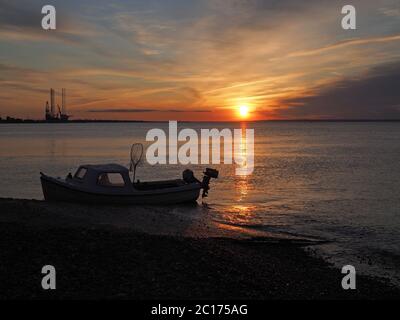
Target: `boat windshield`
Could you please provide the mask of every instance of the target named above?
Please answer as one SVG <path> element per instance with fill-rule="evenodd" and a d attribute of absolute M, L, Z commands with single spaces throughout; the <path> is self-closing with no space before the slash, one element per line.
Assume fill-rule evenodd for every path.
<path fill-rule="evenodd" d="M 80 179 L 84 179 L 85 176 L 87 172 L 87 169 L 83 167 L 79 168 L 75 175 L 76 178 Z"/>
<path fill-rule="evenodd" d="M 103 173 L 99 175 L 97 183 L 101 186 L 116 187 L 124 187 L 125 185 L 124 179 L 120 173 Z"/>

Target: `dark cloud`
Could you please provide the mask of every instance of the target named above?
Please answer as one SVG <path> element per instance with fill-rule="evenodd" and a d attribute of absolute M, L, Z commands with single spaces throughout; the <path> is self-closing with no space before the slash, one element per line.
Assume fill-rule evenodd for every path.
<path fill-rule="evenodd" d="M 203 113 L 207 113 L 212 111 L 208 110 L 190 109 L 185 110 L 179 109 L 169 109 L 167 110 L 158 110 L 161 111 L 170 112 L 179 113 L 186 112 Z"/>
<path fill-rule="evenodd" d="M 51 4 L 55 6 L 57 14 L 57 28 L 56 32 L 49 32 L 42 29 L 41 22 L 44 16 L 41 12 L 42 8 L 45 4 L 39 1 L 34 1 L 20 0 L 18 1 L 0 0 L 0 31 L 12 31 L 22 36 L 29 37 L 32 41 L 36 40 L 47 41 L 57 41 L 62 42 L 68 45 L 83 46 L 88 48 L 92 52 L 104 57 L 109 58 L 114 57 L 115 54 L 109 50 L 93 42 L 83 33 L 78 32 L 77 28 L 79 21 L 74 18 L 70 13 L 77 8 L 78 4 L 73 5 L 73 3 L 68 4 L 64 1 L 57 0 L 53 0 Z M 81 26 L 83 32 L 85 31 L 83 26 Z"/>
<path fill-rule="evenodd" d="M 20 28 L 34 28 L 40 27 L 41 17 L 41 7 L 38 7 L 38 10 L 34 10 L 31 4 L 27 2 L 18 2 L 14 1 L 0 0 L 0 26 L 3 28 L 7 27 L 16 26 Z"/>
<path fill-rule="evenodd" d="M 212 112 L 209 110 L 197 110 L 199 109 L 193 110 L 189 109 L 185 110 L 181 109 L 145 109 L 141 108 L 137 109 L 125 108 L 119 108 L 115 109 L 92 109 L 87 111 L 87 112 L 96 113 L 141 113 L 162 112 L 171 112 L 175 113 L 192 112 L 200 113 L 205 112 Z"/>
<path fill-rule="evenodd" d="M 306 10 L 311 7 L 318 5 L 324 5 L 331 4 L 333 0 L 309 0 L 305 1 L 291 0 L 268 0 L 270 1 L 262 0 L 236 0 L 236 4 L 239 6 L 245 6 L 254 8 L 258 10 L 272 11 L 277 12 L 292 13 L 298 13 Z M 339 3 L 339 1 L 335 1 Z"/>
<path fill-rule="evenodd" d="M 400 62 L 398 62 L 377 67 L 372 69 L 366 74 L 358 78 L 339 81 L 326 86 L 315 89 L 314 95 L 300 98 L 287 99 L 280 102 L 283 107 L 288 107 L 277 111 L 277 115 L 284 118 L 312 118 L 357 119 L 400 119 L 400 92 L 399 88 L 400 78 Z"/>
<path fill-rule="evenodd" d="M 33 31 L 42 31 L 41 22 L 44 15 L 41 13 L 42 7 L 48 4 L 55 6 L 57 14 L 57 29 L 60 30 L 66 29 L 69 22 L 69 16 L 64 12 L 67 12 L 65 2 L 58 0 L 54 0 L 50 3 L 38 1 L 26 0 L 0 0 L 0 28 L 5 29 L 30 30 Z"/>
<path fill-rule="evenodd" d="M 87 112 L 94 113 L 140 113 L 155 112 L 159 110 L 155 109 L 133 109 L 126 108 L 122 109 L 92 109 L 87 111 Z"/>
<path fill-rule="evenodd" d="M 48 91 L 47 89 L 35 88 L 28 84 L 14 83 L 8 83 L 0 80 L 0 83 L 1 87 L 7 90 L 12 89 L 14 89 L 22 91 L 28 91 L 43 94 L 48 93 Z"/>

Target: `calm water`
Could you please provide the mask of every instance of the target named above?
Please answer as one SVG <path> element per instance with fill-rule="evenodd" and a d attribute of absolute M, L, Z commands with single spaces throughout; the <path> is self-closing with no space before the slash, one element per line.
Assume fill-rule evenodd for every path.
<path fill-rule="evenodd" d="M 246 125 L 255 129 L 255 170 L 251 176 L 243 177 L 235 176 L 233 166 L 220 165 L 221 178 L 213 182 L 208 202 L 207 217 L 228 227 L 238 226 L 255 230 L 312 236 L 334 241 L 318 248 L 319 252 L 338 264 L 353 264 L 365 271 L 390 277 L 396 281 L 400 278 L 400 123 L 258 123 Z M 74 124 L 0 125 L 0 197 L 6 197 L 42 199 L 39 177 L 40 170 L 52 175 L 63 176 L 80 164 L 114 162 L 128 165 L 129 147 L 133 142 L 144 142 L 146 131 L 155 127 L 167 129 L 167 124 L 153 123 L 133 124 Z M 153 166 L 145 165 L 138 170 L 139 179 L 157 179 L 180 176 L 183 166 Z M 213 126 L 205 124 L 181 124 L 180 129 L 187 127 L 198 129 Z M 241 124 L 217 124 L 216 128 L 233 127 L 239 128 Z M 203 166 L 191 166 L 199 176 Z"/>

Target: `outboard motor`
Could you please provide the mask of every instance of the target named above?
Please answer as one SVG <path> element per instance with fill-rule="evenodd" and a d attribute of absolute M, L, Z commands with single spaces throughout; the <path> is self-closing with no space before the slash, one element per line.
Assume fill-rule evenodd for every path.
<path fill-rule="evenodd" d="M 202 196 L 203 198 L 208 196 L 208 192 L 210 188 L 209 185 L 211 178 L 218 178 L 219 173 L 218 170 L 210 168 L 206 168 L 206 171 L 202 173 L 204 174 L 202 184 L 203 191 Z"/>

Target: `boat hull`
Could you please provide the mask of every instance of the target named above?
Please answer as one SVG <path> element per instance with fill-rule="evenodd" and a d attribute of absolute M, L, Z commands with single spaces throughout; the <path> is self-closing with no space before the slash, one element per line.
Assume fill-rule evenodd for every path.
<path fill-rule="evenodd" d="M 160 205 L 186 203 L 193 203 L 198 199 L 201 187 L 199 184 L 189 184 L 181 187 L 150 191 L 139 191 L 128 194 L 95 193 L 74 188 L 74 187 L 50 177 L 43 175 L 42 174 L 41 179 L 43 194 L 46 201 L 57 202 L 70 202 L 77 203 L 100 204 L 123 205 Z"/>

